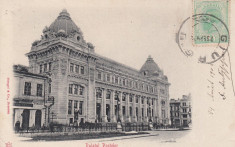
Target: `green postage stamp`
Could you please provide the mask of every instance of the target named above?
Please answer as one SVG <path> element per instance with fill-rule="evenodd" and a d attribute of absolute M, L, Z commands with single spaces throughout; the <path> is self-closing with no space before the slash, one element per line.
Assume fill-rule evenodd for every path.
<path fill-rule="evenodd" d="M 195 20 L 194 18 L 193 22 L 194 28 L 192 31 L 194 40 L 193 43 L 195 45 L 206 45 L 210 44 L 214 45 L 220 43 L 228 43 L 229 39 L 229 33 L 228 35 L 229 29 L 228 30 L 229 22 L 229 5 L 230 1 L 228 0 L 193 0 L 193 14 L 196 15 L 201 15 Z"/>

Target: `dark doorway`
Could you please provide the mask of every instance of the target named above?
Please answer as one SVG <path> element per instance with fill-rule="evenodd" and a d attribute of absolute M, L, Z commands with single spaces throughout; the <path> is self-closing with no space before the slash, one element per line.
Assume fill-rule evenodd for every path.
<path fill-rule="evenodd" d="M 22 118 L 23 116 L 22 127 L 24 130 L 27 130 L 29 126 L 29 121 L 30 111 L 28 109 L 24 109 L 23 111 Z"/>
<path fill-rule="evenodd" d="M 106 113 L 108 122 L 112 121 L 111 120 L 110 115 L 110 105 L 108 104 L 106 104 Z"/>
<path fill-rule="evenodd" d="M 100 122 L 101 122 L 101 104 L 99 103 L 97 103 L 96 108 L 97 121 Z"/>
<path fill-rule="evenodd" d="M 41 114 L 42 114 L 41 110 L 37 110 L 35 116 L 35 127 L 37 128 L 41 128 Z"/>

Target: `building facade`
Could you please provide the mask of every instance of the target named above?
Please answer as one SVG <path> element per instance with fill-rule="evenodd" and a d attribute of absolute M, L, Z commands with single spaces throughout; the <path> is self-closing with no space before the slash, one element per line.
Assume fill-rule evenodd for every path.
<path fill-rule="evenodd" d="M 48 123 L 48 106 L 52 105 L 52 101 L 49 99 L 48 94 L 49 82 L 47 76 L 45 76 L 29 72 L 27 67 L 20 65 L 15 65 L 13 71 L 14 69 L 14 78 L 16 89 L 14 98 L 13 109 L 13 123 L 15 127 L 18 122 L 19 127 L 24 128 L 22 129 L 27 129 L 30 127 L 40 128 L 44 125 L 45 127 Z"/>
<path fill-rule="evenodd" d="M 177 100 L 173 99 L 170 100 L 170 110 L 171 126 L 178 127 L 187 127 L 191 126 L 192 123 L 191 114 L 192 116 L 191 97 L 190 95 L 183 95 L 182 98 Z"/>
<path fill-rule="evenodd" d="M 51 108 L 51 113 L 53 112 L 54 116 L 53 120 L 62 124 L 70 124 L 76 122 L 117 122 L 118 116 L 122 122 L 147 122 L 152 121 L 161 124 L 169 124 L 170 115 L 169 104 L 169 83 L 167 78 L 162 71 L 150 56 L 148 58 L 140 70 L 137 70 L 102 56 L 95 53 L 93 44 L 86 42 L 80 29 L 72 20 L 69 13 L 64 9 L 52 24 L 44 29 L 41 39 L 33 42 L 30 52 L 26 54 L 29 60 L 29 72 L 48 77 L 51 82 L 51 91 L 49 95 L 55 98 L 54 104 Z"/>

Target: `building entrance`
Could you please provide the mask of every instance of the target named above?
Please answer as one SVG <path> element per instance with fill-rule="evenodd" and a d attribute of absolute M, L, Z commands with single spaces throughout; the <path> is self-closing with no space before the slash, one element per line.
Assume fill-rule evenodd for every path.
<path fill-rule="evenodd" d="M 35 127 L 37 128 L 41 128 L 41 114 L 42 114 L 41 110 L 37 110 L 35 116 Z"/>
<path fill-rule="evenodd" d="M 30 111 L 28 109 L 24 109 L 23 111 L 22 118 L 23 116 L 22 127 L 24 130 L 28 129 L 29 125 L 29 121 Z"/>

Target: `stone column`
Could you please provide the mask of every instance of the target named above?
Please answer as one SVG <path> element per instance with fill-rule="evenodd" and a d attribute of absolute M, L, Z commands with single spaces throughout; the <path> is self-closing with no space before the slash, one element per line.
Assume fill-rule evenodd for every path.
<path fill-rule="evenodd" d="M 16 109 L 15 107 L 15 120 L 14 118 L 15 121 L 13 125 L 15 125 L 15 124 L 18 120 L 20 122 L 20 126 L 22 126 L 22 124 L 23 118 L 21 114 L 22 114 L 24 109 Z"/>
<path fill-rule="evenodd" d="M 132 107 L 133 111 L 133 117 L 132 117 L 134 122 L 137 122 L 136 109 L 136 98 L 138 98 L 134 95 L 132 95 L 133 109 Z"/>
<path fill-rule="evenodd" d="M 41 126 L 43 126 L 43 124 L 46 125 L 46 121 L 45 116 L 46 109 L 42 109 L 41 112 L 42 112 L 41 115 L 42 113 L 41 118 Z"/>
<path fill-rule="evenodd" d="M 29 123 L 29 127 L 32 127 L 34 125 L 35 127 L 35 120 L 36 110 L 30 110 Z"/>
<path fill-rule="evenodd" d="M 142 112 L 142 105 L 141 101 L 142 97 L 140 96 L 138 97 L 139 101 L 138 100 L 139 104 L 139 122 L 142 122 L 142 117 L 143 119 Z"/>
<path fill-rule="evenodd" d="M 102 114 L 102 122 L 107 122 L 106 108 L 106 91 L 107 93 L 106 89 L 102 89 L 102 100 L 101 104 L 102 102 L 101 106 L 102 112 L 101 110 Z"/>
<path fill-rule="evenodd" d="M 122 92 L 120 92 L 119 95 L 120 104 L 119 109 L 120 118 L 121 122 L 123 122 L 123 118 L 122 109 Z"/>
<path fill-rule="evenodd" d="M 144 97 L 144 122 L 148 122 L 147 117 L 147 97 Z"/>
<path fill-rule="evenodd" d="M 111 113 L 111 122 L 117 122 L 117 120 L 115 114 L 115 101 L 114 96 L 115 98 L 115 91 L 113 91 L 115 90 L 111 91 L 111 107 L 110 105 Z"/>
<path fill-rule="evenodd" d="M 130 114 L 129 111 L 130 113 L 129 108 L 129 94 L 126 94 L 126 122 L 131 122 L 130 118 Z"/>
<path fill-rule="evenodd" d="M 153 98 L 153 121 L 156 122 L 157 120 L 157 115 L 158 117 L 157 110 L 157 102 L 156 98 Z"/>

